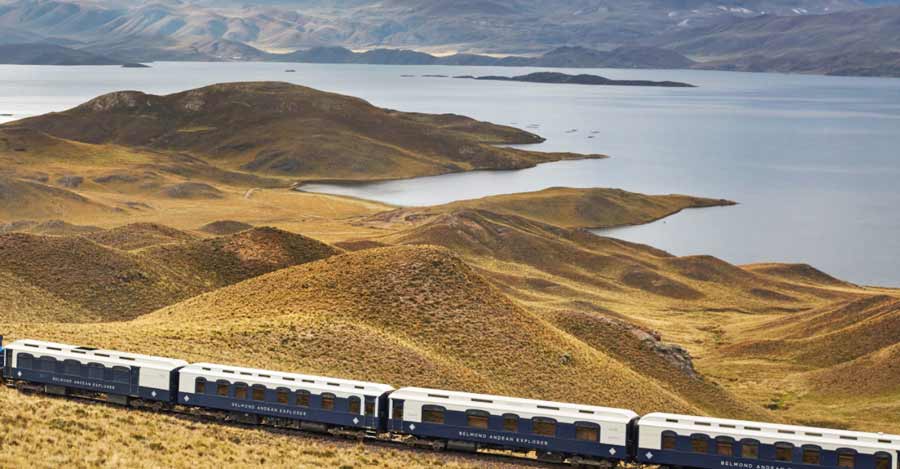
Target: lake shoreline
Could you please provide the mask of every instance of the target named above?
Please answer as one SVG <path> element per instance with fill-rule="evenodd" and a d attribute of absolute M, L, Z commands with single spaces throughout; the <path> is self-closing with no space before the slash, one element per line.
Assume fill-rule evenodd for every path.
<path fill-rule="evenodd" d="M 434 174 L 405 177 L 363 179 L 317 178 L 298 180 L 289 186 L 292 191 L 312 193 L 326 193 L 303 190 L 303 186 L 318 184 L 348 187 L 360 187 L 365 185 L 392 182 L 412 181 L 418 179 L 454 175 L 461 175 L 476 172 L 513 172 L 536 168 L 542 165 L 569 161 L 602 160 L 610 159 L 611 155 L 595 154 L 545 161 L 512 169 L 490 168 L 464 169 Z M 527 145 L 528 144 L 514 144 L 509 146 L 513 148 Z M 363 198 L 361 200 L 378 201 Z M 342 194 L 329 194 L 333 196 Z"/>

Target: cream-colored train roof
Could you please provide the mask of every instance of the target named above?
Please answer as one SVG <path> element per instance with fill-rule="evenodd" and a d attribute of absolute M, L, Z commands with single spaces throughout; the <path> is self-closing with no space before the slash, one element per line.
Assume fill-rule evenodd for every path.
<path fill-rule="evenodd" d="M 462 392 L 410 387 L 405 387 L 392 393 L 390 398 L 440 405 L 447 408 L 468 409 L 482 409 L 492 411 L 496 413 L 514 413 L 520 416 L 531 415 L 553 417 L 576 421 L 581 420 L 591 421 L 595 420 L 607 422 L 627 424 L 639 415 L 630 410 L 577 404 Z"/>
<path fill-rule="evenodd" d="M 179 371 L 182 376 L 194 376 L 203 377 L 211 381 L 220 380 L 226 380 L 233 383 L 238 382 L 243 382 L 251 385 L 258 384 L 273 388 L 283 387 L 293 389 L 303 389 L 312 391 L 329 392 L 337 391 L 354 394 L 380 395 L 393 390 L 392 386 L 386 384 L 283 372 L 279 371 L 248 368 L 220 364 L 204 363 L 193 363 Z"/>
<path fill-rule="evenodd" d="M 653 413 L 641 417 L 639 423 L 640 427 L 655 427 L 684 432 L 681 434 L 697 433 L 715 436 L 732 436 L 738 439 L 745 438 L 790 442 L 798 445 L 807 444 L 837 448 L 848 448 L 895 452 L 900 450 L 900 436 L 887 434 L 821 428 L 750 421 L 661 413 Z"/>
<path fill-rule="evenodd" d="M 186 361 L 170 358 L 132 353 L 113 350 L 97 349 L 73 345 L 27 339 L 15 341 L 4 348 L 17 352 L 28 353 L 38 356 L 52 356 L 61 360 L 72 359 L 83 363 L 92 362 L 97 362 L 105 365 L 134 366 L 164 370 L 171 370 L 188 365 Z"/>

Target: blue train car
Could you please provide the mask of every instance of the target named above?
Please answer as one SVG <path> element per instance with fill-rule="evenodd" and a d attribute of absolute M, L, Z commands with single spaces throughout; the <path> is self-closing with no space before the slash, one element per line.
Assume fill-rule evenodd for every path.
<path fill-rule="evenodd" d="M 0 378 L 6 378 L 9 372 L 7 368 L 6 363 L 11 362 L 11 360 L 8 360 L 6 354 L 8 353 L 4 350 L 3 343 L 3 337 L 4 336 L 0 335 Z"/>
<path fill-rule="evenodd" d="M 639 462 L 656 465 L 703 469 L 897 469 L 897 460 L 900 453 L 900 436 L 713 418 L 657 413 L 642 417 L 638 424 L 639 437 L 636 458 Z"/>
<path fill-rule="evenodd" d="M 143 355 L 32 340 L 19 340 L 5 347 L 4 366 L 4 376 L 9 379 L 41 386 L 47 393 L 66 394 L 76 391 L 106 394 L 112 402 L 127 403 L 129 399 L 136 398 L 150 401 L 173 402 L 175 397 L 173 390 L 179 369 L 188 362 L 168 358 Z"/>
<path fill-rule="evenodd" d="M 628 435 L 637 414 L 629 410 L 439 390 L 416 388 L 402 388 L 391 394 L 391 414 L 388 426 L 392 432 L 412 435 L 425 439 L 445 440 L 449 448 L 471 449 L 494 448 L 521 451 L 537 451 L 542 459 L 573 460 L 573 456 L 585 460 L 616 462 L 629 460 Z"/>
<path fill-rule="evenodd" d="M 296 421 L 303 428 L 323 430 L 329 428 L 345 428 L 379 432 L 383 431 L 388 400 L 387 396 L 394 388 L 385 384 L 355 381 L 205 363 L 190 364 L 180 371 L 178 404 L 228 411 L 242 417 L 250 423 L 256 423 L 261 418 L 275 418 Z"/>

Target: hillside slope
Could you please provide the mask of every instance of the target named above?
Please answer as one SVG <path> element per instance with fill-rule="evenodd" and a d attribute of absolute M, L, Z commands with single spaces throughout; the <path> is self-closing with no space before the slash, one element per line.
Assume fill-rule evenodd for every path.
<path fill-rule="evenodd" d="M 629 407 L 644 411 L 653 409 L 696 410 L 693 404 L 623 363 L 522 309 L 485 281 L 478 273 L 443 248 L 427 247 L 391 247 L 346 254 L 282 270 L 211 292 L 125 323 L 61 327 L 49 326 L 43 332 L 55 339 L 68 340 L 81 334 L 112 347 L 126 344 L 132 349 L 182 356 L 194 360 L 211 360 L 408 385 L 416 385 Z M 14 335 L 27 333 L 25 326 L 12 326 Z"/>
<path fill-rule="evenodd" d="M 190 153 L 229 170 L 303 179 L 378 179 L 419 176 L 477 169 L 514 169 L 528 167 L 543 162 L 586 156 L 561 153 L 547 154 L 494 146 L 490 143 L 534 143 L 542 141 L 540 137 L 521 130 L 475 121 L 459 116 L 439 116 L 404 113 L 381 109 L 357 98 L 328 93 L 286 83 L 260 82 L 221 84 L 166 96 L 155 96 L 137 92 L 118 92 L 102 96 L 68 111 L 25 119 L 8 125 L 40 131 L 58 138 L 94 144 L 111 144 Z"/>
<path fill-rule="evenodd" d="M 317 241 L 278 230 L 259 228 L 220 238 L 199 240 L 173 230 L 163 230 L 171 236 L 160 241 L 159 236 L 147 237 L 147 226 L 138 225 L 89 234 L 96 242 L 80 236 L 43 236 L 20 233 L 0 234 L 0 273 L 7 273 L 11 283 L 5 282 L 0 296 L 15 304 L 31 304 L 46 291 L 48 302 L 63 299 L 72 305 L 61 309 L 56 321 L 87 322 L 99 319 L 110 320 L 129 319 L 204 292 L 285 267 L 334 255 L 337 250 Z M 40 320 L 49 306 L 39 306 L 18 320 L 36 322 Z M 118 248 L 147 248 L 137 252 L 126 252 Z M 155 227 L 151 232 L 157 236 L 161 230 Z"/>
<path fill-rule="evenodd" d="M 16 178 L 5 177 L 0 174 L 0 220 L 13 220 L 23 218 L 54 218 L 75 213 L 91 216 L 100 217 L 114 213 L 113 208 L 68 190 L 33 181 Z"/>
<path fill-rule="evenodd" d="M 398 209 L 374 215 L 365 221 L 372 224 L 406 222 L 417 224 L 428 218 L 456 210 L 469 209 L 484 210 L 499 214 L 517 215 L 551 225 L 567 228 L 604 228 L 647 223 L 676 213 L 684 209 L 734 205 L 732 201 L 677 195 L 667 195 L 651 196 L 623 191 L 618 189 L 583 189 L 555 187 L 535 192 L 491 196 L 473 200 L 465 200 L 437 206 Z"/>
<path fill-rule="evenodd" d="M 121 65 L 122 61 L 89 52 L 73 49 L 59 45 L 42 43 L 19 43 L 15 44 L 0 44 L 0 64 L 39 65 Z"/>

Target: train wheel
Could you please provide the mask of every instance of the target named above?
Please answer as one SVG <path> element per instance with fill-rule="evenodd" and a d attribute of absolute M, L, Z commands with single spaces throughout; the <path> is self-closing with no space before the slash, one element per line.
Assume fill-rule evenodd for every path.
<path fill-rule="evenodd" d="M 547 452 L 538 452 L 537 457 L 538 461 L 552 463 L 563 463 L 565 460 L 565 455 L 557 453 Z"/>

